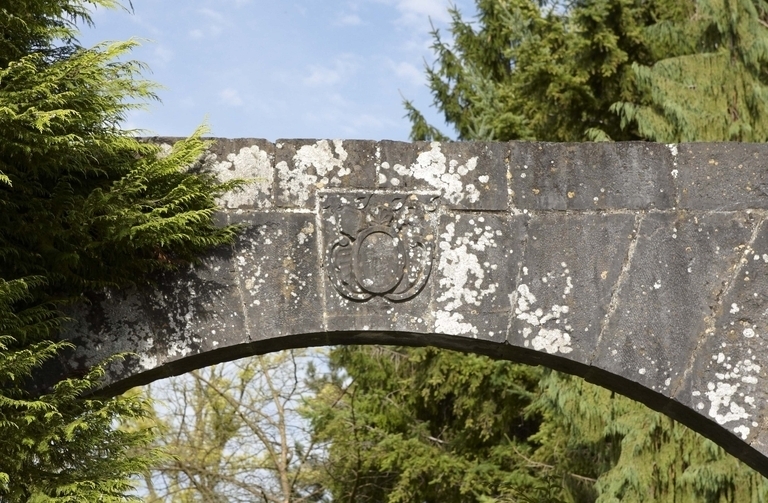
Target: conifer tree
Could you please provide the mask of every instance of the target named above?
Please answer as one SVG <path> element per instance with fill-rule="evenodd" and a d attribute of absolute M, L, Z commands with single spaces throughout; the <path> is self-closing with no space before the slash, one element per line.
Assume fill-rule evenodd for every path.
<path fill-rule="evenodd" d="M 593 482 L 600 466 L 574 449 L 569 452 L 571 457 L 555 465 L 536 458 L 536 444 L 528 439 L 539 430 L 540 419 L 527 411 L 535 398 L 537 383 L 542 375 L 541 369 L 431 348 L 410 349 L 371 346 L 336 348 L 331 355 L 331 368 L 337 372 L 316 380 L 317 392 L 308 409 L 319 441 L 327 442 L 326 476 L 322 481 L 336 502 L 483 502 L 588 502 L 594 499 Z"/>
<path fill-rule="evenodd" d="M 0 3 L 0 272 L 0 502 L 122 501 L 130 499 L 131 477 L 147 468 L 158 453 L 143 448 L 152 438 L 151 428 L 124 430 L 119 424 L 148 414 L 147 404 L 135 394 L 105 400 L 88 397 L 104 372 L 98 366 L 83 377 L 63 380 L 44 396 L 31 396 L 24 385 L 43 363 L 68 345 L 52 341 L 64 318 L 59 308 L 82 300 L 88 290 L 147 282 L 153 273 L 191 262 L 205 249 L 231 240 L 234 230 L 212 225 L 216 197 L 238 184 L 221 185 L 208 175 L 187 173 L 186 169 L 206 148 L 198 133 L 176 145 L 169 155 L 161 157 L 157 146 L 140 142 L 120 126 L 128 111 L 154 98 L 153 85 L 141 78 L 142 64 L 125 58 L 136 42 L 117 42 L 84 49 L 77 42 L 77 23 L 91 23 L 89 7 L 118 7 L 116 0 L 14 0 Z"/>
<path fill-rule="evenodd" d="M 696 3 L 695 14 L 682 21 L 660 23 L 648 28 L 655 41 L 652 47 L 659 59 L 652 66 L 639 61 L 632 64 L 632 76 L 636 93 L 615 103 L 610 109 L 621 117 L 621 127 L 644 139 L 663 142 L 700 141 L 732 141 L 763 142 L 768 140 L 768 37 L 768 4 L 763 0 L 732 0 L 722 1 L 702 0 Z"/>
<path fill-rule="evenodd" d="M 651 65 L 676 51 L 675 40 L 660 40 L 653 31 L 658 26 L 684 25 L 695 10 L 694 0 L 579 0 L 572 2 L 548 2 L 541 0 L 477 0 L 477 22 L 467 22 L 457 9 L 452 9 L 451 42 L 446 42 L 438 31 L 433 32 L 436 63 L 427 69 L 428 82 L 434 96 L 434 104 L 461 140 L 513 140 L 580 141 L 590 139 L 641 140 L 634 131 L 622 128 L 620 118 L 609 110 L 616 102 L 632 100 L 634 93 L 632 64 Z M 412 140 L 431 139 L 429 125 L 418 119 L 418 111 L 407 101 L 406 107 L 413 121 Z"/>

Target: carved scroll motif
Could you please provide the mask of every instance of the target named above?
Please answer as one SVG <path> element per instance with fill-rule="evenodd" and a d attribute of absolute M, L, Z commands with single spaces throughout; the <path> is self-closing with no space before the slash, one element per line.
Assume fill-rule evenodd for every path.
<path fill-rule="evenodd" d="M 344 194 L 325 195 L 323 207 L 325 216 L 333 226 L 328 241 L 325 260 L 328 277 L 336 290 L 345 297 L 357 301 L 365 301 L 375 296 L 380 296 L 392 301 L 402 301 L 414 297 L 424 286 L 431 272 L 434 240 L 431 230 L 432 225 L 427 214 L 435 210 L 437 196 L 398 194 Z"/>

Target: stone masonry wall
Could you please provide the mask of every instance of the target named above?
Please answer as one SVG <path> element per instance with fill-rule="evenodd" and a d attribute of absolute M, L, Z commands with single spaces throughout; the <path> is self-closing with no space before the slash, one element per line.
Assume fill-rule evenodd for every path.
<path fill-rule="evenodd" d="M 768 176 L 768 146 L 755 144 L 551 143 L 409 143 L 381 141 L 219 139 L 195 169 L 213 170 L 220 179 L 249 178 L 247 190 L 223 197 L 220 222 L 243 226 L 236 245 L 213 251 L 201 267 L 162 277 L 154 290 L 106 292 L 93 296 L 91 305 L 78 308 L 66 336 L 77 344 L 77 350 L 47 370 L 49 380 L 87 368 L 120 351 L 134 354 L 110 366 L 105 392 L 111 393 L 213 363 L 286 348 L 330 344 L 375 343 L 440 346 L 546 366 L 573 373 L 638 400 L 689 425 L 768 476 Z"/>

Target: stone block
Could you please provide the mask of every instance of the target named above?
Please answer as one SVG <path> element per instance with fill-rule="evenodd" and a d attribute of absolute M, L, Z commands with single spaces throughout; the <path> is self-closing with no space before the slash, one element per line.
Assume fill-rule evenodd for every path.
<path fill-rule="evenodd" d="M 376 142 L 359 140 L 291 140 L 282 139 L 276 142 L 274 187 L 277 205 L 281 207 L 315 209 L 315 191 L 327 188 L 350 188 L 371 189 L 375 188 L 376 158 Z"/>
<path fill-rule="evenodd" d="M 212 251 L 198 266 L 191 266 L 180 271 L 165 273 L 156 278 L 156 286 L 113 291 L 108 290 L 91 295 L 90 304 L 73 308 L 73 317 L 76 321 L 65 331 L 65 337 L 73 341 L 77 346 L 72 359 L 76 364 L 74 368 L 86 369 L 119 352 L 128 352 L 137 354 L 108 366 L 107 384 L 191 356 L 246 342 L 242 304 L 233 268 L 231 247 L 224 246 Z"/>
<path fill-rule="evenodd" d="M 508 340 L 511 344 L 581 362 L 589 362 L 596 346 L 611 298 L 628 255 L 628 249 L 634 236 L 635 216 L 627 214 L 566 214 L 544 213 L 531 216 L 527 226 L 527 237 L 525 255 L 516 288 L 511 298 L 514 311 Z"/>
<path fill-rule="evenodd" d="M 108 367 L 107 382 L 118 381 L 158 366 L 157 359 L 151 356 L 154 352 L 154 333 L 146 307 L 145 296 L 147 292 L 129 289 L 115 291 L 108 289 L 86 295 L 89 302 L 67 308 L 66 315 L 72 319 L 63 326 L 60 339 L 71 341 L 76 348 L 59 356 L 64 359 L 63 366 L 66 370 L 66 376 L 84 374 L 92 367 L 103 362 L 114 354 L 123 353 L 135 353 L 142 356 Z M 52 385 L 56 380 L 44 383 L 45 386 Z"/>
<path fill-rule="evenodd" d="M 463 142 L 417 142 L 411 143 L 388 141 L 381 141 L 378 145 L 379 150 L 378 187 L 383 189 L 439 191 L 444 207 L 451 209 L 504 210 L 508 207 L 506 182 L 508 147 L 501 143 Z"/>
<path fill-rule="evenodd" d="M 592 365 L 624 377 L 658 393 L 669 396 L 682 384 L 684 370 L 692 358 L 700 336 L 707 329 L 707 320 L 722 293 L 729 271 L 739 259 L 738 248 L 749 241 L 754 224 L 745 215 L 715 213 L 701 215 L 678 212 L 674 213 L 651 213 L 642 217 L 637 238 L 630 252 L 629 267 L 619 284 Z"/>
<path fill-rule="evenodd" d="M 510 161 L 510 183 L 512 206 L 516 208 L 542 210 L 670 209 L 675 207 L 675 191 L 671 151 L 665 145 L 642 142 L 610 143 L 557 143 L 511 142 Z"/>
<path fill-rule="evenodd" d="M 768 183 L 765 178 L 765 165 L 768 160 L 768 148 L 765 144 L 745 143 L 683 143 L 676 146 L 675 168 L 677 176 L 679 208 L 699 210 L 734 210 L 768 208 Z"/>
<path fill-rule="evenodd" d="M 234 139 L 214 138 L 211 146 L 201 159 L 199 169 L 214 173 L 220 182 L 224 182 L 234 179 L 249 180 L 241 189 L 225 194 L 219 198 L 218 202 L 221 207 L 227 209 L 267 209 L 273 206 L 273 196 L 274 160 L 275 150 L 274 145 L 266 140 L 242 138 Z"/>
<path fill-rule="evenodd" d="M 170 362 L 191 355 L 247 342 L 244 336 L 245 323 L 242 306 L 242 300 L 238 286 L 233 261 L 233 251 L 231 246 L 222 246 L 205 257 L 201 264 L 175 273 L 165 273 L 146 302 L 146 313 L 150 320 L 154 334 L 153 352 L 159 355 L 167 355 Z"/>
<path fill-rule="evenodd" d="M 677 400 L 723 426 L 743 440 L 752 441 L 763 426 L 768 410 L 768 389 L 766 385 L 768 374 L 768 318 L 765 307 L 768 296 L 768 225 L 763 221 L 753 243 L 738 248 L 739 254 L 732 268 L 724 270 L 721 276 L 724 291 L 707 321 L 707 326 L 700 338 L 694 361 L 688 371 L 686 383 L 676 394 Z"/>
<path fill-rule="evenodd" d="M 230 223 L 243 225 L 243 230 L 238 236 L 234 251 L 234 262 L 239 285 L 242 291 L 247 334 L 250 341 L 323 331 L 323 310 L 318 249 L 318 240 L 315 215 L 306 213 L 271 212 L 267 213 L 239 212 L 230 215 Z"/>
<path fill-rule="evenodd" d="M 505 342 L 508 328 L 510 311 L 510 297 L 515 290 L 514 278 L 522 260 L 525 240 L 525 216 L 501 216 L 497 214 L 478 214 L 460 213 L 443 215 L 440 220 L 440 228 L 438 232 L 438 257 L 435 269 L 436 279 L 433 306 L 436 333 Z"/>

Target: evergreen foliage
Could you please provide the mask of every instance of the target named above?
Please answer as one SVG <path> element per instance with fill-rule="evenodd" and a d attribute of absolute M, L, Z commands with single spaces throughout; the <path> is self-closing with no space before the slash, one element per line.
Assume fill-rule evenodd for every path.
<path fill-rule="evenodd" d="M 317 435 L 328 443 L 329 461 L 326 483 L 335 501 L 512 502 L 523 501 L 594 502 L 735 503 L 768 501 L 768 482 L 708 440 L 644 406 L 573 377 L 479 357 L 429 349 L 338 348 L 331 354 L 335 377 L 317 380 L 318 394 L 309 411 Z M 477 18 L 470 23 L 452 8 L 451 41 L 433 31 L 436 64 L 426 69 L 435 104 L 460 140 L 650 140 L 670 142 L 689 140 L 766 141 L 765 88 L 768 30 L 764 0 L 577 0 L 562 3 L 531 0 L 477 0 Z M 428 123 L 413 103 L 405 102 L 414 140 L 444 140 L 446 136 Z"/>
<path fill-rule="evenodd" d="M 320 440 L 329 442 L 326 469 L 330 473 L 325 482 L 335 502 L 491 502 L 490 496 L 537 495 L 532 501 L 558 501 L 548 493 L 552 488 L 551 480 L 540 473 L 540 467 L 529 460 L 531 445 L 526 439 L 537 430 L 537 421 L 526 417 L 525 410 L 530 403 L 541 371 L 537 368 L 492 361 L 472 354 L 454 359 L 455 354 L 430 348 L 409 349 L 373 346 L 337 348 L 331 354 L 332 375 L 316 379 L 317 393 L 310 407 L 313 424 Z"/>
<path fill-rule="evenodd" d="M 153 433 L 151 428 L 121 429 L 123 422 L 143 418 L 149 413 L 147 402 L 134 394 L 101 401 L 84 395 L 98 385 L 104 369 L 98 366 L 82 377 L 66 379 L 44 396 L 31 397 L 23 385 L 47 361 L 68 345 L 52 341 L 63 320 L 59 307 L 83 300 L 86 291 L 108 286 L 119 287 L 148 281 L 151 273 L 191 262 L 208 247 L 230 241 L 235 230 L 215 227 L 211 220 L 217 197 L 238 183 L 218 184 L 212 177 L 185 171 L 206 147 L 199 132 L 176 145 L 168 155 L 161 155 L 159 147 L 141 142 L 119 127 L 128 111 L 154 98 L 153 85 L 140 77 L 143 65 L 125 58 L 135 42 L 117 42 L 84 49 L 77 43 L 77 23 L 90 23 L 88 6 L 117 7 L 115 0 L 17 0 L 0 2 L 0 258 L 0 453 L 0 501 L 66 502 L 71 501 L 126 501 L 132 485 L 130 477 L 146 469 L 158 453 L 147 448 Z"/>
<path fill-rule="evenodd" d="M 768 140 L 768 77 L 765 70 L 768 63 L 768 3 L 762 0 L 740 0 L 718 1 L 697 1 L 695 13 L 683 22 L 658 24 L 650 27 L 648 32 L 662 48 L 674 48 L 669 52 L 653 47 L 663 58 L 651 66 L 638 61 L 632 63 L 632 73 L 637 93 L 614 104 L 610 110 L 620 115 L 622 128 L 629 129 L 644 139 L 667 142 L 696 141 L 734 141 L 763 142 Z"/>
<path fill-rule="evenodd" d="M 535 0 L 477 0 L 477 21 L 468 23 L 456 9 L 452 9 L 451 42 L 446 42 L 437 30 L 433 31 L 436 64 L 426 69 L 435 104 L 461 140 L 509 140 L 518 139 L 558 141 L 606 140 L 703 141 L 765 141 L 768 137 L 766 64 L 768 56 L 768 4 L 763 0 L 580 0 L 564 3 Z M 413 125 L 411 135 L 414 140 L 438 139 L 442 134 L 422 120 L 412 103 L 405 101 L 406 109 Z"/>
<path fill-rule="evenodd" d="M 434 105 L 443 112 L 447 123 L 454 127 L 459 139 L 579 141 L 594 139 L 634 140 L 640 138 L 632 131 L 622 128 L 620 118 L 609 110 L 618 101 L 630 101 L 634 95 L 632 64 L 652 65 L 670 53 L 673 43 L 658 41 L 651 28 L 657 25 L 684 24 L 694 10 L 693 0 L 580 0 L 564 3 L 535 0 L 477 0 L 477 21 L 466 22 L 457 9 L 452 9 L 451 42 L 446 42 L 437 30 L 433 31 L 436 65 L 427 69 L 428 82 L 434 97 Z M 413 122 L 412 139 L 427 139 L 417 122 Z"/>

